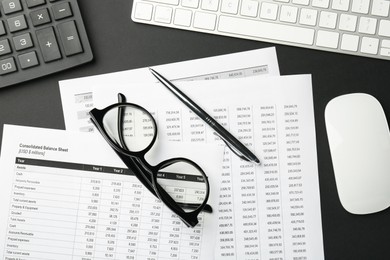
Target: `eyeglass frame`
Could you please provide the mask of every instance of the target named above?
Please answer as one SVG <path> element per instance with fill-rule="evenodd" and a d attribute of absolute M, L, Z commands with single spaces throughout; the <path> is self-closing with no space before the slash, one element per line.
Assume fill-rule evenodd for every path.
<path fill-rule="evenodd" d="M 168 159 L 161 162 L 154 166 L 149 164 L 146 160 L 145 156 L 153 146 L 157 138 L 157 133 L 158 131 L 157 124 L 151 113 L 141 106 L 133 103 L 127 103 L 124 95 L 120 93 L 118 95 L 118 103 L 110 105 L 103 109 L 94 108 L 89 113 L 92 122 L 100 133 L 121 159 L 128 168 L 133 171 L 134 174 L 137 178 L 153 195 L 159 199 L 170 209 L 179 216 L 182 221 L 189 227 L 194 227 L 198 222 L 198 216 L 201 211 L 212 213 L 212 207 L 207 204 L 210 190 L 208 178 L 201 167 L 193 161 L 186 158 L 180 157 Z M 184 211 L 182 207 L 158 184 L 157 179 L 160 170 L 176 162 L 185 162 L 195 167 L 203 176 L 206 187 L 206 192 L 204 200 L 201 204 L 186 204 L 183 206 L 191 208 L 197 207 L 192 211 L 188 212 Z M 154 133 L 149 145 L 140 151 L 130 151 L 124 143 L 121 128 L 123 121 L 123 109 L 119 108 L 129 106 L 140 110 L 149 116 L 154 126 Z M 103 120 L 108 111 L 113 110 L 111 109 L 118 108 L 118 131 L 120 141 L 125 148 L 121 147 L 119 143 L 114 142 L 104 127 Z"/>

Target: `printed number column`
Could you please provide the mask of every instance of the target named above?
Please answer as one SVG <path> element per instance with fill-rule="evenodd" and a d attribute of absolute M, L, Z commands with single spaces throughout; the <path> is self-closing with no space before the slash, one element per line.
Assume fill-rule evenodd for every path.
<path fill-rule="evenodd" d="M 77 225 L 77 229 L 76 233 L 74 255 L 73 259 L 92 260 L 94 257 L 95 246 L 97 233 L 97 227 L 99 215 L 99 211 L 101 196 L 101 185 L 102 181 L 100 179 L 90 178 L 83 178 L 81 187 L 80 196 Z"/>
<path fill-rule="evenodd" d="M 138 241 L 140 232 L 141 213 L 142 199 L 144 195 L 144 192 L 149 192 L 148 190 L 144 191 L 143 185 L 134 177 L 129 177 L 134 181 L 124 182 L 123 196 L 122 203 L 120 218 L 120 223 L 118 239 L 117 250 L 117 259 L 137 259 L 139 243 Z"/>
<path fill-rule="evenodd" d="M 142 209 L 142 217 L 140 226 L 139 241 L 138 243 L 139 247 L 137 255 L 138 255 L 140 259 L 144 259 L 155 260 L 159 259 L 158 257 L 160 240 L 161 222 L 162 206 L 162 202 L 156 198 L 147 190 L 147 195 L 143 198 Z"/>
<path fill-rule="evenodd" d="M 158 126 L 159 131 L 161 131 L 161 136 L 165 136 L 169 139 L 167 140 L 178 141 L 182 141 L 183 135 L 181 125 L 181 111 L 179 110 L 167 110 L 169 111 L 165 111 L 165 118 L 166 116 L 166 120 L 161 122 L 161 126 L 162 127 Z"/>
<path fill-rule="evenodd" d="M 182 223 L 181 234 L 180 255 L 180 259 L 187 259 L 189 260 L 200 259 L 201 252 L 202 236 L 202 230 L 204 226 L 204 214 L 206 213 L 201 212 L 198 216 L 198 223 L 194 228 L 187 227 Z M 185 200 L 192 201 L 203 201 L 205 193 L 199 189 L 186 187 L 183 191 L 184 192 Z M 214 256 L 210 256 L 211 258 Z"/>
<path fill-rule="evenodd" d="M 231 157 L 235 155 L 227 148 L 225 148 L 223 157 L 221 181 L 218 210 L 219 217 L 218 222 L 219 223 L 218 232 L 219 246 L 220 246 L 218 254 L 221 257 L 231 257 L 235 256 L 235 245 L 234 220 L 234 211 L 232 177 Z M 213 113 L 214 119 L 220 123 L 225 129 L 229 129 L 229 109 L 226 107 L 213 108 Z M 223 141 L 216 135 L 212 131 L 208 131 L 208 140 L 224 145 Z"/>
<path fill-rule="evenodd" d="M 304 206 L 303 182 L 304 175 L 302 171 L 301 145 L 299 140 L 301 131 L 300 129 L 299 110 L 297 105 L 284 105 L 286 137 L 286 144 L 287 166 L 286 164 L 288 178 L 287 182 L 288 186 L 288 197 L 289 205 L 288 210 L 289 220 L 291 224 L 288 236 L 289 240 L 289 247 L 295 259 L 307 259 L 306 248 L 306 239 L 305 235 L 306 231 L 306 227 L 304 211 L 305 211 Z"/>
<path fill-rule="evenodd" d="M 164 206 L 162 209 L 162 220 L 160 240 L 159 260 L 178 259 L 182 259 L 180 255 L 181 243 L 180 245 L 181 238 L 181 234 L 182 230 L 185 226 L 177 215 L 171 211 L 168 207 Z"/>
<path fill-rule="evenodd" d="M 265 259 L 284 259 L 283 221 L 282 206 L 281 181 L 281 177 L 279 161 L 279 157 L 278 130 L 277 109 L 274 105 L 260 106 L 261 132 L 261 140 L 263 155 L 263 167 L 264 172 L 262 182 L 259 189 L 261 191 L 260 198 L 262 207 L 261 214 L 261 232 L 264 239 L 261 246 L 262 257 Z"/>
<path fill-rule="evenodd" d="M 189 122 L 190 128 L 189 133 L 187 133 L 190 137 L 190 142 L 197 142 L 204 143 L 207 141 L 206 138 L 206 126 L 203 120 L 193 112 L 189 110 Z"/>
<path fill-rule="evenodd" d="M 120 210 L 123 184 L 121 181 L 111 180 L 103 180 L 102 185 L 102 194 L 100 208 L 100 214 L 98 224 L 98 233 L 97 237 L 96 244 L 95 258 L 114 259 L 116 258 L 115 254 L 116 248 L 118 230 L 119 222 Z"/>
<path fill-rule="evenodd" d="M 233 175 L 234 185 L 238 185 L 239 189 L 234 189 L 240 192 L 234 193 L 235 199 L 235 212 L 236 210 L 235 221 L 237 233 L 236 236 L 240 241 L 236 243 L 246 245 L 246 246 L 237 249 L 239 258 L 260 258 L 260 248 L 259 227 L 258 223 L 259 215 L 257 199 L 257 178 L 254 164 L 240 159 L 235 155 L 231 154 L 234 156 L 233 167 Z M 253 118 L 253 111 L 252 107 L 244 106 L 240 106 L 235 108 L 235 128 L 233 132 L 242 143 L 251 150 L 254 151 L 254 143 L 253 126 L 252 122 Z"/>

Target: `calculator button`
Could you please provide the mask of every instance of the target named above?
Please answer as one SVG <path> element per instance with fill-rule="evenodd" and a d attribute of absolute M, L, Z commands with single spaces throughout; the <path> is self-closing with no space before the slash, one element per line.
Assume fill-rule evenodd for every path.
<path fill-rule="evenodd" d="M 22 69 L 30 68 L 31 67 L 35 66 L 39 64 L 35 51 L 31 51 L 33 52 L 26 53 L 18 56 L 19 62 Z"/>
<path fill-rule="evenodd" d="M 14 72 L 17 70 L 16 67 L 15 62 L 13 57 L 1 60 L 0 61 L 0 75 L 4 75 L 9 73 Z"/>
<path fill-rule="evenodd" d="M 32 47 L 33 47 L 33 43 L 31 38 L 30 33 L 26 33 L 26 34 L 21 35 L 14 37 L 13 36 L 13 41 L 15 49 L 15 50 L 19 51 L 20 50 L 26 49 Z"/>
<path fill-rule="evenodd" d="M 82 46 L 80 40 L 75 23 L 74 21 L 70 21 L 58 25 L 57 28 L 59 32 L 60 38 L 62 42 L 64 47 L 65 55 L 68 56 L 83 52 Z"/>
<path fill-rule="evenodd" d="M 36 32 L 37 39 L 41 50 L 42 51 L 42 55 L 45 62 L 49 62 L 55 60 L 57 60 L 61 58 L 61 54 L 58 45 L 54 32 L 53 27 L 49 27 L 44 29 L 38 30 Z"/>
<path fill-rule="evenodd" d="M 9 44 L 8 39 L 3 39 L 5 40 L 0 40 L 0 56 L 10 53 L 11 53 L 11 49 Z"/>
<path fill-rule="evenodd" d="M 4 25 L 2 21 L 0 19 L 0 36 L 5 34 L 6 33 Z"/>
<path fill-rule="evenodd" d="M 10 32 L 14 32 L 22 30 L 27 28 L 27 24 L 24 15 L 21 15 L 7 19 L 8 24 Z"/>
<path fill-rule="evenodd" d="M 63 19 L 69 17 L 73 15 L 72 12 L 69 2 L 62 2 L 64 3 L 60 3 L 53 6 L 52 9 L 53 15 L 55 20 L 58 20 Z"/>
<path fill-rule="evenodd" d="M 41 5 L 46 3 L 45 0 L 26 0 L 26 3 L 29 8 L 30 8 Z"/>
<path fill-rule="evenodd" d="M 37 10 L 30 13 L 31 20 L 34 26 L 38 26 L 44 24 L 52 22 L 50 16 L 48 12 L 48 9 L 44 8 L 44 9 Z"/>
<path fill-rule="evenodd" d="M 22 6 L 20 2 L 20 0 L 2 0 L 2 4 L 3 8 L 5 14 L 9 14 L 22 10 Z"/>

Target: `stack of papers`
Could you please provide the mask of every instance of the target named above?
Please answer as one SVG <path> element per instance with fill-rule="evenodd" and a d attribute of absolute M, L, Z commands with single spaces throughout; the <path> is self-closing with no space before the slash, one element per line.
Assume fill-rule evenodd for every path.
<path fill-rule="evenodd" d="M 7 126 L 4 131 L 1 164 L 3 182 L 1 203 L 3 208 L 0 234 L 3 258 L 54 259 L 177 259 L 324 259 L 321 220 L 311 75 L 280 76 L 275 49 L 269 48 L 153 67 L 172 81 L 196 103 L 251 149 L 263 163 L 259 166 L 243 161 L 230 151 L 207 124 L 201 120 L 155 79 L 146 68 L 59 82 L 66 128 L 73 132 L 35 129 Z M 212 184 L 210 194 L 214 213 L 201 215 L 201 224 L 193 229 L 185 227 L 175 216 L 169 215 L 158 201 L 148 196 L 137 198 L 137 204 L 127 199 L 134 199 L 132 194 L 139 189 L 146 193 L 137 181 L 109 172 L 125 168 L 92 125 L 88 113 L 93 107 L 102 108 L 117 102 L 117 93 L 124 93 L 128 102 L 140 105 L 152 113 L 157 122 L 160 142 L 168 147 L 174 143 L 180 147 L 175 150 L 182 156 L 201 161 Z M 62 181 L 81 194 L 79 199 L 68 203 L 75 208 L 68 210 L 67 194 L 50 197 Z M 66 152 L 37 149 L 39 145 L 61 147 Z M 79 164 L 88 169 L 79 172 Z M 97 201 L 111 205 L 92 204 Z M 116 196 L 116 200 L 103 196 Z M 163 155 L 170 155 L 167 148 Z M 123 192 L 122 196 L 111 192 Z M 53 213 L 53 209 L 62 208 Z"/>

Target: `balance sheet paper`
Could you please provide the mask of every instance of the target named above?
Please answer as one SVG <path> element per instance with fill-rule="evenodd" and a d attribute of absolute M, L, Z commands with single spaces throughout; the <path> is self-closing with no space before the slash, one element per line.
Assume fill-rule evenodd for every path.
<path fill-rule="evenodd" d="M 185 82 L 176 82 L 179 88 L 254 151 L 263 164 L 256 166 L 241 160 L 226 148 L 221 174 L 222 178 L 220 189 L 217 245 L 215 259 L 313 259 L 320 260 L 324 258 L 322 236 L 318 175 L 312 90 L 310 75 L 273 77 L 255 76 L 236 79 L 204 80 Z M 83 118 L 83 111 L 90 107 L 102 108 L 116 101 L 116 93 L 120 92 L 128 96 L 128 102 L 139 104 L 152 112 L 157 121 L 160 137 L 171 140 L 224 144 L 210 128 L 164 87 L 159 83 L 112 84 L 98 87 L 79 83 L 65 82 L 61 89 L 64 112 L 67 129 L 93 131 L 93 127 Z"/>
<path fill-rule="evenodd" d="M 70 259 L 205 259 L 214 254 L 215 240 L 217 229 L 217 211 L 211 214 L 203 213 L 199 214 L 199 224 L 193 228 L 186 227 L 180 219 L 150 193 L 126 167 L 101 136 L 85 133 L 5 125 L 4 130 L 0 163 L 1 171 L 0 210 L 0 259 L 53 259 L 57 260 Z M 154 165 L 166 159 L 181 156 L 190 158 L 199 164 L 207 174 L 212 191 L 208 202 L 214 209 L 218 208 L 218 193 L 214 191 L 220 187 L 219 171 L 222 166 L 223 148 L 217 145 L 198 145 L 175 142 L 157 142 L 146 159 Z M 198 193 L 195 184 L 190 182 L 187 187 L 175 190 L 176 194 L 185 196 Z"/>

